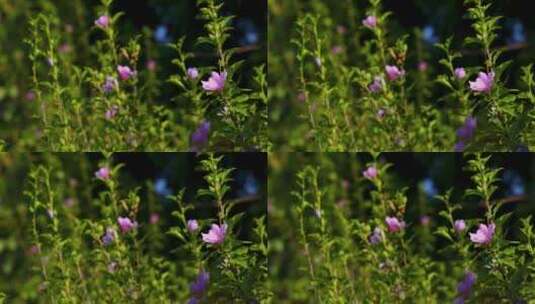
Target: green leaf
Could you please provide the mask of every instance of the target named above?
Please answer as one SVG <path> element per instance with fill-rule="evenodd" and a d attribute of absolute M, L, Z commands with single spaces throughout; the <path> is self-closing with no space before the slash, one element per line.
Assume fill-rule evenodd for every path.
<path fill-rule="evenodd" d="M 433 233 L 436 235 L 441 236 L 451 241 L 451 242 L 455 242 L 449 233 L 448 229 L 445 227 L 440 227 Z"/>

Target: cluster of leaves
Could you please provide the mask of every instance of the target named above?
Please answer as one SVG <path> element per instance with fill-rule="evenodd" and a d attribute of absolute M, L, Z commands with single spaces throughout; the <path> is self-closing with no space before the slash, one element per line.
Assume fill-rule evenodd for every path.
<path fill-rule="evenodd" d="M 194 200 L 202 203 L 186 202 L 185 188 L 166 198 L 166 202 L 173 205 L 172 217 L 165 216 L 162 204 L 156 204 L 154 189 L 148 186 L 125 190 L 123 180 L 128 180 L 121 172 L 122 164 L 114 164 L 113 155 L 109 154 L 99 163 L 99 168 L 109 168 L 108 174 L 95 177 L 93 168 L 83 155 L 73 156 L 79 165 L 76 171 L 63 168 L 65 159 L 53 154 L 46 154 L 42 160 L 30 165 L 28 174 L 24 176 L 26 205 L 11 212 L 19 217 L 17 228 L 12 221 L 4 221 L 11 245 L 2 236 L 0 252 L 9 277 L 13 275 L 11 283 L 1 281 L 8 303 L 184 303 L 189 300 L 193 303 L 265 303 L 270 296 L 265 283 L 267 276 L 267 237 L 265 216 L 253 216 L 229 196 L 232 169 L 224 168 L 222 162 L 223 156 L 206 155 L 201 157 L 199 170 L 203 172 L 206 185 L 198 187 Z M 209 243 L 203 239 L 214 224 L 229 226 L 221 243 Z M 119 216 L 132 221 L 125 227 L 118 221 Z M 208 279 L 199 284 L 200 273 L 208 273 Z M 209 216 L 197 217 L 201 209 L 209 210 Z M 1 209 L 1 216 L 10 211 Z M 13 269 L 13 264 L 22 267 Z M 187 223 L 196 219 L 195 224 Z"/>
<path fill-rule="evenodd" d="M 511 201 L 496 194 L 502 185 L 499 179 L 500 169 L 489 166 L 489 158 L 478 154 L 467 156 L 467 168 L 472 186 L 467 189 L 452 189 L 434 199 L 436 206 L 425 206 L 408 201 L 408 191 L 415 191 L 407 187 L 399 188 L 395 186 L 396 174 L 388 163 L 378 155 L 373 155 L 372 161 L 365 163 L 351 155 L 339 154 L 335 156 L 298 156 L 300 169 L 296 174 L 293 183 L 294 191 L 292 197 L 273 194 L 283 184 L 287 184 L 288 169 L 279 167 L 284 165 L 285 156 L 273 157 L 269 164 L 276 173 L 270 176 L 270 229 L 270 281 L 278 303 L 355 303 L 368 302 L 395 303 L 444 303 L 463 300 L 469 303 L 526 303 L 535 299 L 533 289 L 535 282 L 534 228 L 531 216 L 522 217 L 510 207 Z M 496 230 L 490 243 L 482 245 L 471 240 L 481 224 L 496 224 Z M 475 274 L 475 283 L 466 290 L 459 286 L 468 272 Z M 397 231 L 386 222 L 387 216 L 405 222 Z M 363 176 L 362 172 L 370 167 L 377 168 L 376 175 Z M 463 220 L 466 226 L 458 226 L 457 220 Z M 288 204 L 288 199 L 293 200 L 294 204 Z M 474 208 L 478 211 L 472 216 Z"/>
<path fill-rule="evenodd" d="M 215 71 L 226 72 L 228 81 L 224 90 L 219 94 L 208 94 L 201 89 L 198 81 L 191 81 L 187 72 L 188 66 L 187 61 L 194 55 L 183 51 L 183 39 L 173 46 L 180 56 L 172 62 L 179 68 L 181 74 L 171 77 L 170 81 L 183 90 L 186 97 L 192 105 L 191 109 L 187 113 L 187 117 L 192 117 L 193 121 L 197 123 L 209 117 L 213 117 L 212 121 L 217 123 L 210 148 L 214 150 L 230 150 L 234 147 L 239 147 L 243 150 L 250 150 L 267 149 L 267 86 L 265 65 L 256 67 L 253 81 L 256 87 L 244 89 L 239 87 L 237 83 L 230 81 L 239 77 L 242 61 L 230 62 L 237 49 L 225 50 L 225 45 L 231 31 L 230 23 L 233 18 L 232 16 L 221 16 L 220 11 L 224 4 L 213 0 L 198 0 L 201 7 L 201 19 L 207 22 L 205 26 L 207 36 L 198 38 L 198 43 L 202 45 L 206 44 L 214 49 L 217 54 L 217 65 L 213 67 L 208 66 L 200 70 L 202 75 Z"/>
<path fill-rule="evenodd" d="M 178 151 L 203 150 L 234 151 L 267 149 L 267 85 L 264 65 L 257 66 L 252 74 L 247 72 L 228 39 L 233 30 L 231 23 L 234 17 L 222 12 L 223 0 L 196 0 L 205 29 L 196 48 L 202 50 L 202 59 L 183 51 L 183 38 L 175 45 L 168 46 L 179 50 L 179 58 L 173 62 L 179 66 L 168 79 L 163 79 L 160 66 L 173 64 L 157 61 L 166 50 L 155 46 L 152 32 L 148 29 L 134 36 L 125 37 L 123 20 L 130 17 L 111 11 L 116 6 L 113 0 L 101 0 L 99 5 L 92 8 L 90 16 L 85 10 L 87 5 L 77 0 L 68 5 L 47 0 L 0 3 L 0 12 L 9 17 L 2 21 L 3 28 L 0 38 L 7 46 L 0 65 L 7 85 L 0 87 L 0 98 L 5 106 L 4 118 L 11 126 L 3 125 L 1 145 L 5 149 L 63 151 L 114 151 L 131 150 L 154 151 Z M 228 72 L 224 89 L 220 92 L 204 91 L 201 81 L 209 79 L 211 72 Z M 174 98 L 162 101 L 169 93 L 163 91 L 167 82 L 178 85 L 180 90 L 173 89 Z M 127 79 L 121 79 L 118 66 L 126 66 L 134 73 Z M 26 44 L 23 53 L 15 41 L 22 36 Z M 187 68 L 198 68 L 196 77 L 188 77 Z M 103 25 L 93 23 L 104 15 L 110 20 Z M 75 12 L 66 21 L 64 10 Z M 215 66 L 211 66 L 214 57 L 219 63 Z M 9 76 L 9 68 L 17 71 Z"/>
<path fill-rule="evenodd" d="M 449 151 L 453 150 L 484 151 L 523 151 L 534 146 L 532 130 L 534 124 L 533 107 L 533 77 L 531 65 L 524 67 L 518 83 L 507 73 L 512 61 L 502 59 L 507 48 L 501 48 L 496 41 L 500 18 L 492 16 L 490 0 L 464 0 L 466 16 L 472 24 L 472 31 L 463 43 L 456 44 L 463 37 L 453 36 L 440 44 L 424 41 L 421 29 L 408 32 L 400 27 L 392 13 L 384 10 L 382 0 L 326 2 L 319 1 L 275 1 L 270 2 L 271 17 L 269 36 L 272 47 L 268 55 L 270 59 L 271 137 L 275 145 L 295 149 L 321 151 Z M 479 92 L 470 88 L 469 82 L 476 80 L 481 72 L 496 74 L 489 92 Z M 467 136 L 458 132 L 469 117 L 476 119 L 475 133 Z M 292 45 L 285 44 L 282 37 L 290 23 L 294 24 Z M 395 66 L 401 73 L 391 80 L 385 66 Z M 376 20 L 368 25 L 363 21 L 371 15 Z M 465 68 L 461 75 L 456 73 L 456 68 Z M 282 129 L 291 131 L 277 132 Z"/>

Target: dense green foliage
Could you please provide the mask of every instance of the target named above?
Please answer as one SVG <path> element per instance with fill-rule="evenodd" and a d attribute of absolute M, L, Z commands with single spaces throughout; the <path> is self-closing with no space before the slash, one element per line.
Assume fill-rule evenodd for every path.
<path fill-rule="evenodd" d="M 6 303 L 185 303 L 189 298 L 190 303 L 265 303 L 270 296 L 265 283 L 267 276 L 267 236 L 265 216 L 265 178 L 259 181 L 259 191 L 255 194 L 239 197 L 234 168 L 225 167 L 234 161 L 232 155 L 219 156 L 207 155 L 196 157 L 186 154 L 165 156 L 166 161 L 162 169 L 174 164 L 179 185 L 192 180 L 199 181 L 186 189 L 159 186 L 145 176 L 132 173 L 143 163 L 142 158 L 131 155 L 130 161 L 124 164 L 118 163 L 112 154 L 99 159 L 94 155 L 31 154 L 22 156 L 4 154 L 1 158 L 0 194 L 2 198 L 0 206 L 0 255 L 2 262 L 0 281 L 0 289 L 6 296 Z M 215 225 L 229 225 L 222 238 L 210 243 L 208 238 Z M 197 277 L 202 273 L 208 273 L 209 279 L 202 285 Z M 203 178 L 194 178 L 199 172 Z"/>
<path fill-rule="evenodd" d="M 533 291 L 535 286 L 535 232 L 531 215 L 535 212 L 530 197 L 509 196 L 505 182 L 500 181 L 504 173 L 500 167 L 508 158 L 504 155 L 492 155 L 490 160 L 482 155 L 466 155 L 465 161 L 454 155 L 414 155 L 414 161 L 439 167 L 436 181 L 441 181 L 442 188 L 424 190 L 420 181 L 414 179 L 416 164 L 408 165 L 402 175 L 403 157 L 392 163 L 387 162 L 389 158 L 396 159 L 397 155 L 311 154 L 277 154 L 270 156 L 269 196 L 270 282 L 277 303 L 452 303 L 461 299 L 469 303 L 531 303 L 535 298 Z M 496 230 L 485 243 L 476 243 L 476 231 L 481 229 L 481 224 L 496 225 Z M 475 282 L 462 292 L 457 290 L 467 273 L 475 274 Z M 461 164 L 465 162 L 464 174 L 459 175 Z"/>
<path fill-rule="evenodd" d="M 409 1 L 401 5 L 395 1 L 330 1 L 270 0 L 269 4 L 270 16 L 269 30 L 270 134 L 274 146 L 300 151 L 460 151 L 508 151 L 525 150 L 534 146 L 533 85 L 532 50 L 528 48 L 520 56 L 516 50 L 526 47 L 521 43 L 506 44 L 505 38 L 498 39 L 498 34 L 503 35 L 500 11 L 504 6 L 501 1 L 472 0 L 431 2 L 427 1 Z M 419 17 L 411 9 L 416 6 L 427 9 L 430 27 L 413 26 L 427 21 L 405 20 L 405 26 L 398 15 L 411 14 Z M 464 22 L 471 26 L 467 32 L 457 30 Z M 432 30 L 441 24 L 440 37 Z M 397 7 L 397 11 L 386 11 L 386 5 Z M 529 3 L 519 1 L 525 8 Z"/>
<path fill-rule="evenodd" d="M 173 29 L 174 33 L 185 36 L 175 41 L 166 32 L 166 26 L 136 28 L 134 17 L 123 13 L 114 0 L 103 0 L 98 2 L 34 0 L 0 0 L 0 46 L 0 103 L 2 107 L 0 137 L 6 149 L 24 151 L 194 151 L 202 150 L 219 151 L 265 150 L 267 145 L 267 89 L 264 44 L 259 41 L 241 48 L 232 36 L 237 36 L 236 19 L 229 10 L 237 6 L 218 0 L 183 1 L 174 5 L 161 0 L 160 10 L 181 11 L 190 21 L 198 12 L 199 23 L 195 31 L 183 32 Z M 227 74 L 222 87 L 215 91 L 206 89 L 204 85 L 214 72 Z"/>

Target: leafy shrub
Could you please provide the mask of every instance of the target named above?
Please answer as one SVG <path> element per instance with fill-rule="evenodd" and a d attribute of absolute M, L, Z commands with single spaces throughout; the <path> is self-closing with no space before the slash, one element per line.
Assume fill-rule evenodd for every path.
<path fill-rule="evenodd" d="M 407 29 L 396 20 L 396 14 L 385 10 L 386 2 L 395 7 L 394 1 L 375 0 L 326 2 L 322 1 L 284 1 L 272 0 L 269 7 L 271 13 L 269 37 L 272 46 L 269 51 L 270 67 L 270 119 L 272 128 L 271 137 L 275 145 L 294 150 L 333 151 L 524 151 L 533 146 L 533 70 L 531 65 L 524 66 L 519 76 L 511 69 L 512 59 L 506 52 L 516 50 L 518 45 L 501 47 L 497 41 L 501 18 L 492 9 L 492 4 L 500 1 L 464 0 L 462 12 L 451 0 L 437 3 L 426 2 L 428 6 L 442 8 L 435 14 L 465 15 L 473 29 L 465 36 L 457 31 L 451 34 L 457 27 L 447 20 L 451 37 L 440 42 L 431 29 Z M 410 1 L 397 10 L 402 11 L 414 3 L 423 1 Z M 296 29 L 290 34 L 283 30 L 290 27 Z M 452 8 L 453 12 L 445 12 L 444 6 Z M 285 43 L 289 36 L 293 39 L 291 44 Z"/>
<path fill-rule="evenodd" d="M 196 0 L 204 29 L 199 38 L 183 37 L 165 49 L 154 44 L 158 39 L 160 44 L 171 39 L 144 27 L 142 32 L 130 30 L 128 16 L 116 11 L 113 0 L 102 0 L 98 6 L 85 4 L 78 0 L 71 4 L 59 1 L 40 0 L 36 1 L 10 1 L 0 6 L 0 11 L 7 16 L 0 39 L 7 47 L 0 66 L 6 85 L 0 89 L 0 98 L 6 106 L 4 117 L 7 122 L 2 131 L 3 144 L 6 149 L 60 151 L 200 151 L 205 149 L 223 151 L 267 149 L 267 84 L 265 80 L 264 55 L 259 65 L 256 58 L 242 55 L 243 48 L 230 41 L 234 17 L 223 11 L 223 0 Z M 214 72 L 225 76 L 216 88 L 211 88 Z M 160 60 L 174 48 L 176 59 L 171 62 Z M 246 51 L 262 52 L 259 45 Z M 25 48 L 17 44 L 20 39 L 26 43 Z M 170 70 L 172 75 L 164 75 L 164 71 Z M 175 7 L 168 3 L 160 7 Z M 193 13 L 193 8 L 181 5 Z M 14 75 L 7 75 L 11 69 Z"/>
<path fill-rule="evenodd" d="M 432 199 L 436 186 L 419 187 L 410 181 L 415 166 L 408 166 L 404 175 L 400 175 L 403 157 L 392 155 L 379 156 L 335 154 L 279 154 L 270 156 L 269 210 L 270 262 L 270 283 L 278 303 L 452 303 L 528 303 L 534 300 L 535 269 L 533 248 L 535 240 L 532 217 L 533 209 L 526 195 L 505 195 L 507 187 L 500 180 L 502 169 L 492 164 L 500 163 L 501 156 L 465 155 L 467 176 L 451 175 L 452 167 L 442 168 L 440 176 L 447 175 L 457 184 L 459 179 L 466 179 L 467 188 L 452 187 Z M 450 164 L 454 155 L 424 155 L 418 159 L 438 159 Z M 398 158 L 394 167 L 386 158 Z M 291 187 L 295 190 L 290 197 L 285 187 Z"/>
<path fill-rule="evenodd" d="M 11 161 L 19 159 L 7 155 L 2 158 L 6 171 L 5 177 L 23 176 L 24 190 L 24 203 L 3 203 L 0 209 L 2 232 L 0 251 L 3 263 L 1 286 L 9 303 L 227 303 L 264 303 L 270 296 L 264 282 L 267 278 L 267 239 L 264 204 L 258 204 L 262 199 L 262 193 L 233 197 L 238 190 L 232 180 L 236 176 L 234 170 L 223 165 L 230 156 L 215 156 L 211 154 L 197 158 L 182 155 L 178 157 L 181 171 L 187 168 L 187 162 L 193 160 L 204 176 L 204 181 L 192 189 L 175 190 L 163 185 L 152 185 L 152 181 L 132 182 L 132 176 L 122 173 L 123 164 L 115 162 L 111 154 L 96 163 L 84 155 L 71 155 L 45 154 L 32 156 L 31 165 Z M 139 162 L 140 155 L 131 157 L 130 164 Z M 1 188 L 6 197 L 13 197 L 7 189 Z M 15 197 L 22 196 L 22 190 L 15 190 Z M 195 179 L 190 173 L 181 179 Z M 6 184 L 17 187 L 17 181 Z"/>

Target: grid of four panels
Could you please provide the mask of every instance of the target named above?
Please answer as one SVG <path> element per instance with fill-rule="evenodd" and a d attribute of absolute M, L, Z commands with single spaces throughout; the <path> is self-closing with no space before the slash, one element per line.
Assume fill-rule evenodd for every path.
<path fill-rule="evenodd" d="M 0 2 L 0 150 L 0 216 L 0 303 L 267 303 L 535 303 L 535 155 L 528 152 L 535 148 L 535 82 L 533 74 L 535 24 L 531 21 L 529 1 L 445 0 L 438 3 L 427 1 L 354 0 L 334 1 L 312 0 L 5 0 Z"/>

